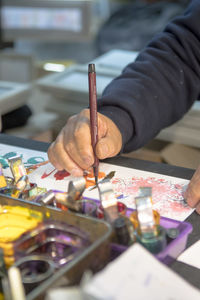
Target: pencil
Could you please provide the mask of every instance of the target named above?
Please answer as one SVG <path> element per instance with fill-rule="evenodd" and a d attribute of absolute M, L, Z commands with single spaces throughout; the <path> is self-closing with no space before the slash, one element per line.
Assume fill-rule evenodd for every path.
<path fill-rule="evenodd" d="M 94 160 L 93 169 L 95 180 L 96 186 L 98 183 L 98 173 L 99 161 L 96 155 L 96 145 L 98 141 L 98 126 L 97 107 L 97 101 L 96 82 L 96 77 L 95 64 L 89 64 L 88 67 L 88 72 L 89 92 L 89 98 L 90 118 L 91 139 L 94 156 Z"/>

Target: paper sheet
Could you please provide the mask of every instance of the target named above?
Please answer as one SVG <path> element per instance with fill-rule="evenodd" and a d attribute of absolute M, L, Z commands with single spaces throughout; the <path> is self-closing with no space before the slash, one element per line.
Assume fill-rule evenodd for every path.
<path fill-rule="evenodd" d="M 91 300 L 92 299 L 101 300 L 105 299 L 120 300 L 124 299 L 129 300 L 135 299 L 140 300 L 186 300 L 190 299 L 195 300 L 200 300 L 200 292 L 159 261 L 151 254 L 139 244 L 134 244 L 125 252 L 92 278 L 90 282 L 84 287 L 84 291 L 85 299 Z"/>
<path fill-rule="evenodd" d="M 190 265 L 200 269 L 200 262 L 199 258 L 200 250 L 200 239 L 199 241 L 195 243 L 186 250 L 179 256 L 177 260 Z"/>
<path fill-rule="evenodd" d="M 6 172 L 8 172 L 8 163 L 7 159 L 10 157 L 18 155 L 21 155 L 22 157 L 23 162 L 26 168 L 27 167 L 28 167 L 35 164 L 40 163 L 47 160 L 48 158 L 47 153 L 40 151 L 33 150 L 4 144 L 0 144 L 0 163 L 6 168 Z"/>
<path fill-rule="evenodd" d="M 118 200 L 124 203 L 131 208 L 135 208 L 134 198 L 138 195 L 138 189 L 142 186 L 148 186 L 152 187 L 153 206 L 162 216 L 182 221 L 186 219 L 193 211 L 186 203 L 184 200 L 183 192 L 189 181 L 184 179 L 154 173 L 130 168 L 117 166 L 111 164 L 101 163 L 99 168 L 102 178 L 112 172 L 114 175 L 111 180 L 115 194 Z M 69 181 L 74 179 L 65 171 L 58 171 L 49 163 L 39 167 L 29 175 L 30 181 L 38 184 L 38 186 L 67 192 Z M 0 144 L 0 163 L 2 159 L 6 165 L 6 163 L 8 156 L 12 156 L 18 154 L 22 155 L 25 166 L 30 166 L 30 164 L 35 164 L 47 160 L 47 154 L 43 152 Z M 84 196 L 94 199 L 99 199 L 99 195 L 97 189 L 93 189 L 89 186 L 84 193 Z M 4 170 L 6 176 L 11 176 L 8 166 Z M 94 178 L 88 178 L 88 182 L 94 184 Z"/>

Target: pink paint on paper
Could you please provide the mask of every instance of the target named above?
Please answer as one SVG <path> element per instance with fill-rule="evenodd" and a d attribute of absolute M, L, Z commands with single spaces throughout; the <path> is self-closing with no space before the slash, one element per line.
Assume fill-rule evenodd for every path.
<path fill-rule="evenodd" d="M 143 178 L 135 176 L 129 179 L 115 178 L 112 181 L 115 193 L 118 194 L 123 194 L 124 198 L 124 203 L 129 207 L 135 208 L 134 198 L 138 195 L 139 187 L 152 187 L 152 194 L 153 206 L 161 215 L 166 216 L 175 216 L 179 214 L 185 214 L 191 211 L 191 209 L 185 202 L 183 194 L 184 184 L 173 183 L 162 178 L 161 179 L 152 177 Z"/>

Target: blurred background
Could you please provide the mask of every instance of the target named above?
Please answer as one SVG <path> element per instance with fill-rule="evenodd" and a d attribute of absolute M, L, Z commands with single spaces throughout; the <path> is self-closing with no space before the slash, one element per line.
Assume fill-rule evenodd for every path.
<path fill-rule="evenodd" d="M 88 105 L 88 95 L 87 66 L 89 62 L 95 62 L 97 71 L 97 92 L 99 97 L 104 88 L 115 76 L 119 75 L 125 65 L 135 59 L 142 48 L 176 16 L 182 13 L 190 0 L 167 0 L 163 1 L 155 0 L 62 0 L 0 0 L 0 113 L 2 117 L 2 133 L 49 142 L 53 141 L 69 116 L 79 111 Z M 199 149 L 200 141 L 198 136 L 199 128 L 199 105 L 197 101 L 190 112 L 178 123 L 162 131 L 156 138 L 143 148 L 128 155 L 135 157 L 155 161 L 160 161 L 194 168 L 200 157 Z"/>

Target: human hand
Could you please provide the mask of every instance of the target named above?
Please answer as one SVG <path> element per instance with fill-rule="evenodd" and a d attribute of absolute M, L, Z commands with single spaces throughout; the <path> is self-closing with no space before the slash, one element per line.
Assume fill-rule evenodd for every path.
<path fill-rule="evenodd" d="M 91 143 L 90 124 L 90 116 L 89 109 L 85 109 L 77 115 L 70 117 L 65 126 L 61 131 L 56 139 L 51 145 L 48 150 L 48 156 L 51 163 L 59 170 L 65 169 L 74 176 L 82 176 L 84 170 L 91 168 L 94 162 L 94 156 L 92 147 Z M 121 149 L 122 145 L 122 138 L 121 134 L 119 130 L 112 120 L 102 114 L 98 113 L 98 142 L 96 146 L 96 154 L 99 159 L 103 159 L 117 155 Z"/>
<path fill-rule="evenodd" d="M 191 180 L 185 193 L 185 197 L 187 202 L 190 207 L 195 208 L 196 208 L 196 210 L 200 215 L 200 165 L 195 172 Z"/>

